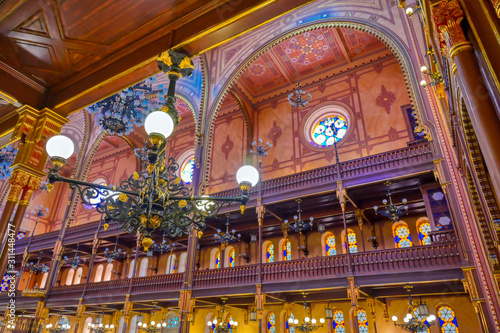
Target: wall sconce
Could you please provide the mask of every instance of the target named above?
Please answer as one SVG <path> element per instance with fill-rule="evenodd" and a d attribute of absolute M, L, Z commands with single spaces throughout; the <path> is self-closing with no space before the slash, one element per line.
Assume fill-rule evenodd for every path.
<path fill-rule="evenodd" d="M 369 236 L 371 237 L 367 237 L 367 240 L 372 243 L 373 248 L 376 249 L 378 248 L 379 244 L 376 239 L 376 236 Z"/>
<path fill-rule="evenodd" d="M 323 222 L 322 220 L 320 223 L 319 221 L 317 228 L 318 232 L 322 234 L 326 231 L 326 227 L 324 223 Z"/>
<path fill-rule="evenodd" d="M 252 321 L 257 321 L 257 313 L 255 309 L 254 308 L 250 311 L 249 316 L 249 320 Z"/>
<path fill-rule="evenodd" d="M 411 6 L 408 6 L 405 11 L 407 15 L 411 17 L 413 14 L 417 14 L 417 13 L 421 12 L 421 8 L 420 5 L 417 5 L 415 8 Z"/>
<path fill-rule="evenodd" d="M 239 256 L 240 257 L 244 259 L 247 264 L 249 263 L 251 259 L 250 260 L 249 254 L 245 253 L 240 253 Z"/>
<path fill-rule="evenodd" d="M 309 252 L 306 246 L 304 245 L 300 246 L 298 248 L 304 255 L 306 258 L 309 254 Z"/>
<path fill-rule="evenodd" d="M 330 306 L 328 301 L 326 308 L 325 306 L 325 318 L 328 320 L 333 320 L 333 310 Z"/>
<path fill-rule="evenodd" d="M 429 83 L 424 79 L 422 79 L 420 83 L 424 88 L 442 83 L 444 81 L 443 80 L 442 76 L 436 66 L 436 70 L 434 73 L 432 72 L 424 65 L 425 66 L 421 66 L 420 71 L 421 69 L 422 74 L 427 75 L 433 80 Z"/>
<path fill-rule="evenodd" d="M 252 233 L 250 236 L 250 242 L 252 243 L 256 243 L 258 240 L 258 235 L 256 233 Z"/>

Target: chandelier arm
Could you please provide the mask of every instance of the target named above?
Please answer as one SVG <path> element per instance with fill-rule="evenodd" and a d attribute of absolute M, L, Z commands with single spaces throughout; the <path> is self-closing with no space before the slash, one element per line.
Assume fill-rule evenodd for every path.
<path fill-rule="evenodd" d="M 68 178 L 61 176 L 56 173 L 52 173 L 52 169 L 49 173 L 48 178 L 49 182 L 52 184 L 56 182 L 64 182 L 74 186 L 79 190 L 80 194 L 82 194 L 82 188 L 89 188 L 106 190 L 114 192 L 119 192 L 134 196 L 139 196 L 140 192 L 119 187 L 93 183 Z"/>

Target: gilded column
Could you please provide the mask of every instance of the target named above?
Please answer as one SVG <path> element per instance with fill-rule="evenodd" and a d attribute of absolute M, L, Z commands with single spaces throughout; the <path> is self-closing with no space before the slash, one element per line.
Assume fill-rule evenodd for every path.
<path fill-rule="evenodd" d="M 499 18 L 500 18 L 500 0 L 490 0 L 496 13 Z"/>

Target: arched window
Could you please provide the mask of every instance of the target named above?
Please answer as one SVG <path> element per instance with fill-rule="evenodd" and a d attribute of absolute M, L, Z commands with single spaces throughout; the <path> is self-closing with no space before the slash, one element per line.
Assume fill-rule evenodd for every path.
<path fill-rule="evenodd" d="M 137 329 L 137 315 L 133 316 L 130 322 L 130 324 L 129 333 L 136 333 Z"/>
<path fill-rule="evenodd" d="M 451 307 L 445 305 L 439 307 L 437 313 L 438 311 L 438 316 L 441 329 L 441 333 L 459 333 L 458 325 L 455 313 Z"/>
<path fill-rule="evenodd" d="M 122 333 L 124 324 L 124 317 L 121 317 L 120 321 L 119 322 L 118 328 L 116 332 L 118 333 Z"/>
<path fill-rule="evenodd" d="M 83 332 L 81 333 L 89 333 L 89 324 L 92 323 L 92 317 L 87 317 L 84 324 L 83 328 Z"/>
<path fill-rule="evenodd" d="M 184 183 L 186 184 L 190 184 L 192 181 L 194 169 L 194 157 L 188 161 L 183 165 L 181 173 L 181 177 Z"/>
<path fill-rule="evenodd" d="M 347 249 L 346 246 L 348 246 L 349 252 L 352 253 L 358 253 L 357 238 L 355 233 L 352 229 L 348 229 L 347 232 L 347 241 L 346 239 L 344 231 L 343 234 L 343 247 L 344 253 L 347 253 Z"/>
<path fill-rule="evenodd" d="M 333 311 L 333 318 L 332 323 L 333 333 L 345 333 L 345 325 L 343 312 L 337 309 Z"/>
<path fill-rule="evenodd" d="M 276 325 L 275 314 L 272 312 L 271 312 L 267 315 L 266 322 L 266 333 L 276 333 Z"/>
<path fill-rule="evenodd" d="M 417 224 L 417 229 L 421 245 L 429 245 L 431 244 L 431 240 L 428 233 L 431 231 L 431 226 L 428 220 L 424 219 L 425 220 L 418 221 Z"/>
<path fill-rule="evenodd" d="M 236 252 L 234 247 L 232 246 L 230 246 L 226 248 L 225 253 L 225 267 L 235 267 L 236 256 Z"/>
<path fill-rule="evenodd" d="M 81 283 L 81 279 L 83 275 L 83 269 L 84 268 L 80 267 L 76 270 L 76 273 L 74 279 L 73 284 L 79 284 Z"/>
<path fill-rule="evenodd" d="M 211 250 L 210 257 L 210 269 L 218 269 L 221 267 L 221 263 L 220 261 L 221 257 L 221 253 L 219 249 L 218 248 L 214 248 Z"/>
<path fill-rule="evenodd" d="M 185 272 L 187 263 L 187 252 L 183 252 L 180 256 L 178 268 L 178 272 L 181 273 Z"/>
<path fill-rule="evenodd" d="M 289 324 L 289 319 L 295 319 L 293 312 L 292 311 L 289 318 L 285 318 L 285 333 L 295 333 L 295 327 Z"/>
<path fill-rule="evenodd" d="M 172 312 L 166 316 L 165 323 L 166 321 L 166 330 L 164 330 L 164 332 L 169 333 L 179 332 L 179 318 L 178 314 Z"/>
<path fill-rule="evenodd" d="M 128 271 L 127 277 L 130 278 L 132 278 L 134 265 L 135 265 L 135 259 L 134 259 L 130 261 Z"/>
<path fill-rule="evenodd" d="M 413 245 L 411 237 L 410 231 L 407 224 L 404 222 L 398 222 L 393 225 L 393 234 L 395 242 L 397 248 L 403 248 L 412 247 Z"/>
<path fill-rule="evenodd" d="M 221 267 L 221 252 L 219 251 L 217 251 L 215 255 L 214 261 L 215 259 L 214 266 L 217 270 L 218 269 Z"/>
<path fill-rule="evenodd" d="M 113 268 L 113 263 L 108 263 L 105 270 L 103 281 L 110 281 L 111 279 Z"/>
<path fill-rule="evenodd" d="M 166 274 L 172 274 L 176 272 L 176 255 L 174 254 L 170 254 L 167 261 Z"/>
<path fill-rule="evenodd" d="M 144 258 L 141 260 L 140 267 L 138 277 L 142 277 L 147 276 L 147 273 L 149 262 L 148 258 Z"/>
<path fill-rule="evenodd" d="M 97 266 L 94 277 L 94 282 L 101 282 L 104 268 L 102 264 L 101 264 Z"/>
<path fill-rule="evenodd" d="M 417 306 L 414 307 L 412 312 L 414 317 L 420 321 L 421 322 L 429 326 L 429 324 L 426 319 L 426 316 L 423 316 L 419 314 L 419 311 Z M 430 329 L 429 328 L 425 330 L 425 329 L 419 331 L 418 333 L 430 333 Z"/>
<path fill-rule="evenodd" d="M 274 246 L 272 242 L 268 242 L 265 244 L 265 252 L 264 250 L 265 258 L 265 262 L 269 263 L 273 263 L 274 261 Z"/>
<path fill-rule="evenodd" d="M 70 285 L 72 284 L 75 271 L 72 267 L 68 272 L 67 275 L 66 281 L 66 285 Z"/>
<path fill-rule="evenodd" d="M 45 288 L 48 276 L 48 272 L 47 272 L 43 274 L 40 285 L 40 288 L 43 289 Z"/>
<path fill-rule="evenodd" d="M 336 249 L 336 245 L 335 236 L 331 233 L 326 233 L 325 235 L 323 245 L 324 243 L 323 249 L 324 247 L 324 255 L 327 256 L 332 256 L 337 254 Z"/>
<path fill-rule="evenodd" d="M 289 239 L 286 238 L 282 240 L 281 244 L 282 258 L 281 256 L 282 261 L 288 261 L 292 260 L 291 249 L 291 243 Z"/>
<path fill-rule="evenodd" d="M 368 324 L 367 315 L 366 311 L 362 309 L 358 309 L 357 312 L 357 317 L 358 323 L 359 333 L 368 333 Z"/>

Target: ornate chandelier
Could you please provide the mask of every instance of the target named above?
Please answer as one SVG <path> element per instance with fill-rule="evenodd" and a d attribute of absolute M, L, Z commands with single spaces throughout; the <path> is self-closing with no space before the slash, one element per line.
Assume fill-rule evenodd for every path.
<path fill-rule="evenodd" d="M 74 257 L 71 259 L 69 259 L 66 255 L 65 257 L 64 255 L 65 263 L 70 265 L 73 269 L 77 269 L 80 263 L 80 258 L 79 260 L 78 251 L 79 245 L 77 242 L 77 245 Z"/>
<path fill-rule="evenodd" d="M 422 332 L 426 332 L 435 322 L 436 316 L 428 314 L 428 309 L 425 303 L 418 304 L 414 309 L 411 293 L 412 286 L 406 285 L 404 288 L 408 291 L 409 295 L 409 299 L 410 311 L 403 320 L 405 322 L 401 324 L 397 324 L 398 316 L 391 316 L 395 326 L 399 326 L 405 330 L 411 332 L 415 333 Z"/>
<path fill-rule="evenodd" d="M 12 147 L 8 144 L 7 146 L 1 149 L 0 150 L 0 180 L 6 179 L 10 178 L 12 170 L 10 168 L 12 164 L 13 163 L 17 153 L 17 149 Z"/>
<path fill-rule="evenodd" d="M 41 255 L 43 251 L 40 251 L 38 260 L 37 260 L 36 264 L 32 262 L 27 264 L 26 266 L 29 272 L 33 274 L 44 273 L 46 273 L 48 270 L 48 266 L 47 266 L 44 264 L 40 265 Z"/>
<path fill-rule="evenodd" d="M 222 299 L 221 297 L 222 303 L 222 310 L 220 314 L 220 315 L 213 319 L 213 321 L 208 321 L 207 324 L 208 328 L 213 332 L 220 333 L 227 333 L 232 332 L 237 329 L 238 323 L 238 322 L 231 319 L 228 323 L 223 320 L 223 316 L 225 312 L 225 302 L 229 299 L 225 297 L 223 297 Z"/>
<path fill-rule="evenodd" d="M 153 241 L 153 245 L 151 246 L 147 252 L 147 256 L 150 257 L 152 256 L 154 251 L 156 251 L 162 254 L 173 251 L 175 244 L 170 239 L 167 243 L 165 232 L 164 234 L 163 232 L 162 243 L 158 244 Z"/>
<path fill-rule="evenodd" d="M 311 318 L 307 316 L 307 306 L 306 297 L 307 293 L 303 292 L 303 304 L 305 316 L 304 321 L 303 323 L 299 323 L 299 320 L 290 317 L 288 320 L 289 325 L 294 327 L 296 331 L 307 333 L 316 331 L 319 328 L 323 327 L 325 320 L 326 319 L 322 318 L 321 317 L 319 321 L 321 325 L 317 325 L 317 321 L 315 318 Z"/>
<path fill-rule="evenodd" d="M 104 310 L 101 315 L 97 316 L 94 323 L 88 323 L 88 327 L 91 332 L 96 333 L 106 333 L 111 331 L 115 328 L 113 324 L 109 325 L 110 324 L 103 325 L 102 321 L 104 317 Z"/>
<path fill-rule="evenodd" d="M 194 196 L 179 176 L 179 166 L 173 157 L 166 159 L 166 140 L 173 130 L 178 118 L 174 103 L 175 86 L 177 78 L 190 75 L 194 64 L 188 57 L 168 50 L 158 57 L 159 68 L 167 72 L 170 82 L 166 102 L 161 111 L 155 111 L 149 114 L 144 123 L 151 145 L 147 145 L 147 166 L 145 171 L 135 172 L 118 186 L 103 185 L 66 178 L 58 174 L 59 170 L 73 153 L 74 147 L 72 140 L 62 135 L 53 136 L 45 146 L 53 165 L 48 174 L 49 190 L 59 181 L 69 183 L 71 188 L 77 190 L 84 204 L 95 204 L 95 199 L 99 197 L 101 201 L 95 206 L 98 212 L 106 215 L 106 220 L 116 221 L 119 228 L 130 233 L 140 232 L 145 252 L 153 243 L 151 235 L 156 229 L 161 229 L 171 238 L 188 233 L 192 225 L 202 231 L 206 228 L 205 219 L 216 216 L 222 207 L 239 201 L 242 213 L 249 198 L 249 192 L 259 179 L 259 172 L 252 166 L 243 166 L 237 171 L 236 178 L 242 191 L 241 196 L 227 197 Z"/>
<path fill-rule="evenodd" d="M 309 221 L 303 221 L 301 215 L 302 211 L 300 207 L 300 203 L 303 201 L 300 198 L 295 201 L 298 203 L 298 211 L 297 209 L 298 215 L 294 215 L 294 221 L 290 222 L 287 219 L 283 221 L 287 227 L 297 232 L 302 233 L 307 231 L 311 229 L 313 225 L 313 222 L 314 218 L 312 217 L 309 218 Z"/>
<path fill-rule="evenodd" d="M 379 214 L 389 218 L 392 222 L 396 222 L 400 220 L 400 216 L 408 212 L 407 199 L 405 198 L 402 199 L 403 206 L 398 207 L 393 203 L 392 199 L 392 195 L 390 190 L 390 186 L 391 182 L 386 180 L 385 184 L 388 188 L 388 193 L 385 195 L 389 198 L 389 202 L 387 199 L 383 199 L 382 201 L 384 205 L 384 211 L 378 211 L 379 207 L 375 205 L 373 208 L 376 215 Z"/>
<path fill-rule="evenodd" d="M 54 324 L 48 324 L 46 325 L 46 329 L 51 333 L 64 333 L 68 332 L 71 327 L 71 326 L 68 321 L 68 320 L 65 316 L 59 315 L 57 322 L 55 326 L 52 325 Z"/>
<path fill-rule="evenodd" d="M 95 114 L 95 118 L 102 128 L 112 135 L 129 135 L 133 130 L 133 126 L 143 126 L 146 116 L 151 112 L 160 108 L 165 101 L 163 96 L 168 92 L 163 85 L 159 85 L 153 88 L 153 83 L 156 82 L 156 77 L 151 77 L 142 82 L 128 88 L 99 102 L 94 104 L 88 108 L 89 113 Z"/>
<path fill-rule="evenodd" d="M 113 251 L 109 251 L 109 248 L 106 248 L 104 252 L 104 254 L 107 258 L 107 262 L 112 264 L 113 260 L 121 259 L 123 255 L 123 253 L 121 249 L 119 247 L 117 250 L 118 242 L 118 237 L 116 237 L 116 239 Z"/>
<path fill-rule="evenodd" d="M 303 90 L 301 90 L 301 84 L 297 82 L 297 87 L 295 91 L 289 94 L 288 98 L 287 98 L 290 105 L 295 108 L 299 107 L 303 107 L 307 106 L 312 97 L 310 93 L 307 93 Z"/>
<path fill-rule="evenodd" d="M 241 234 L 239 234 L 235 235 L 236 230 L 234 229 L 233 228 L 231 232 L 229 232 L 229 218 L 230 214 L 226 214 L 227 218 L 226 225 L 225 223 L 226 229 L 225 233 L 220 231 L 222 230 L 218 229 L 217 228 L 217 233 L 213 236 L 216 240 L 220 241 L 221 245 L 224 250 L 228 244 L 236 242 L 240 240 L 241 236 Z"/>
<path fill-rule="evenodd" d="M 139 329 L 147 333 L 156 333 L 161 330 L 167 326 L 166 322 L 158 323 L 157 323 L 153 320 L 149 323 L 151 324 L 143 323 L 143 316 L 142 314 L 137 316 L 138 329 Z M 153 302 L 153 308 L 152 317 L 156 316 L 155 315 L 156 307 L 157 302 Z"/>

